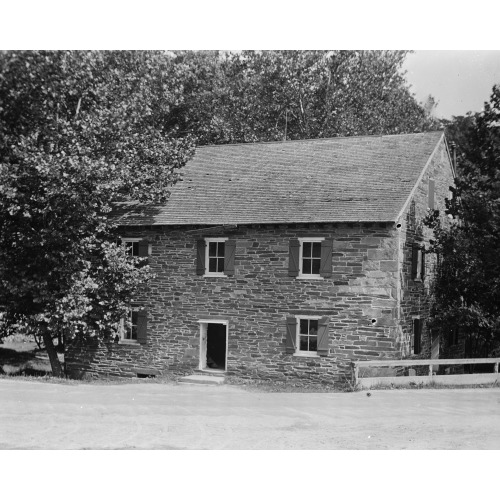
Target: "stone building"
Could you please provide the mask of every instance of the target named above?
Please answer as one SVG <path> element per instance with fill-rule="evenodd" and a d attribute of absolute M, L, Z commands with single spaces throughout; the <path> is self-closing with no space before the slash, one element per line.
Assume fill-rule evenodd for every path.
<path fill-rule="evenodd" d="M 167 205 L 159 207 L 128 206 L 120 216 L 122 240 L 135 255 L 147 255 L 156 278 L 131 307 L 131 326 L 123 327 L 120 342 L 69 346 L 66 358 L 67 372 L 77 376 L 85 373 L 128 377 L 167 373 L 188 374 L 200 369 L 251 378 L 291 380 L 307 382 L 335 382 L 349 375 L 351 361 L 388 357 L 431 356 L 432 334 L 425 328 L 429 309 L 428 297 L 434 263 L 433 255 L 425 253 L 432 235 L 422 222 L 429 210 L 442 210 L 455 176 L 443 132 L 404 135 L 355 137 L 200 147 L 183 170 L 183 180 L 174 185 Z"/>

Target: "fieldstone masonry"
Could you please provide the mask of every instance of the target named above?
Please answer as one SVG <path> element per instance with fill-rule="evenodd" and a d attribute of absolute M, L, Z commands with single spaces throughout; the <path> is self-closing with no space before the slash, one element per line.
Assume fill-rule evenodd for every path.
<path fill-rule="evenodd" d="M 399 220 L 385 223 L 371 223 L 246 225 L 230 229 L 209 230 L 199 226 L 124 227 L 123 236 L 146 238 L 152 246 L 149 262 L 156 276 L 140 301 L 149 314 L 147 343 L 131 345 L 108 343 L 97 345 L 70 345 L 67 354 L 67 372 L 74 376 L 84 374 L 133 377 L 142 374 L 188 374 L 199 367 L 200 345 L 200 320 L 228 320 L 227 374 L 249 378 L 272 379 L 331 383 L 349 377 L 351 360 L 408 357 L 413 316 L 419 316 L 425 322 L 428 316 L 429 297 L 434 259 L 429 254 L 426 259 L 427 274 L 423 282 L 411 278 L 412 245 L 417 241 L 428 247 L 431 235 L 421 222 L 428 210 L 429 177 L 435 181 L 435 208 L 441 210 L 453 179 L 445 144 L 442 140 Z M 299 279 L 288 275 L 289 243 L 292 238 L 321 237 L 333 240 L 333 273 L 329 279 Z M 324 357 L 303 357 L 285 353 L 286 318 L 292 315 L 316 315 L 329 317 L 329 354 Z M 236 241 L 234 276 L 210 277 L 196 275 L 197 240 L 204 237 L 227 237 Z M 422 344 L 424 356 L 429 356 L 430 342 L 428 332 L 424 325 Z"/>

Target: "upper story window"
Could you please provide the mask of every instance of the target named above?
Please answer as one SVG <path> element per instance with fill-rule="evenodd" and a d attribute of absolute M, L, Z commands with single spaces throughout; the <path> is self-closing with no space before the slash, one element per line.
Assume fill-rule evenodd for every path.
<path fill-rule="evenodd" d="M 301 266 L 299 270 L 299 276 L 320 276 L 321 258 L 321 241 L 302 241 L 301 248 L 300 264 Z"/>
<path fill-rule="evenodd" d="M 139 243 L 141 239 L 139 238 L 123 238 L 122 241 L 123 246 L 124 246 L 126 251 L 129 256 L 139 256 Z"/>
<path fill-rule="evenodd" d="M 128 255 L 134 257 L 147 257 L 149 254 L 149 245 L 148 241 L 142 238 L 133 238 L 125 237 L 120 240 L 125 249 Z"/>
<path fill-rule="evenodd" d="M 314 238 L 301 238 L 290 240 L 289 269 L 289 276 L 294 276 L 300 278 L 307 278 L 316 279 L 332 276 L 332 241 L 324 238 Z"/>
<path fill-rule="evenodd" d="M 206 238 L 197 242 L 197 274 L 208 276 L 227 276 L 234 275 L 236 242 L 227 238 L 217 238 Z"/>
<path fill-rule="evenodd" d="M 207 239 L 206 250 L 206 261 L 208 264 L 208 268 L 207 273 L 212 274 L 212 273 L 223 274 L 224 272 L 225 248 L 225 243 L 227 239 L 222 240 L 216 239 Z"/>
<path fill-rule="evenodd" d="M 425 276 L 425 249 L 423 245 L 414 242 L 412 249 L 412 280 L 424 280 Z"/>

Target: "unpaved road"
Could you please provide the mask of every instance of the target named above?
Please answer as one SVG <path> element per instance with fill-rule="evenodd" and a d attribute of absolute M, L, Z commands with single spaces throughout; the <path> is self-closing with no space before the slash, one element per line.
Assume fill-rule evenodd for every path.
<path fill-rule="evenodd" d="M 230 386 L 193 386 L 160 384 L 70 385 L 0 379 L 0 449 L 305 449 L 500 449 L 500 389 L 464 389 L 372 391 L 369 398 L 365 392 L 351 393 L 257 393 Z"/>

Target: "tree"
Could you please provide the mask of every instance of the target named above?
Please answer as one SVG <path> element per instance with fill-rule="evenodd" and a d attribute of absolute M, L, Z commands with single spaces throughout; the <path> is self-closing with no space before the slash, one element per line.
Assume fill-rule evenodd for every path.
<path fill-rule="evenodd" d="M 401 69 L 406 55 L 406 51 L 245 51 L 236 53 L 202 52 L 175 52 L 174 62 L 186 76 L 184 88 L 185 98 L 173 111 L 171 117 L 180 134 L 193 133 L 201 144 L 264 141 L 291 139 L 306 139 L 337 136 L 408 133 L 438 128 L 439 124 L 424 107 L 418 104 L 411 93 Z"/>
<path fill-rule="evenodd" d="M 150 276 L 148 266 L 141 267 L 117 247 L 115 225 L 109 214 L 115 202 L 125 201 L 164 203 L 168 198 L 169 189 L 179 178 L 179 170 L 192 155 L 194 142 L 188 137 L 177 139 L 167 125 L 171 109 L 183 99 L 180 77 L 168 54 L 160 52 L 1 52 L 0 58 L 0 303 L 3 310 L 3 334 L 20 324 L 34 325 L 42 332 L 55 376 L 62 374 L 52 341 L 52 334 L 61 329 L 69 336 L 109 336 L 126 309 L 132 295 Z"/>
<path fill-rule="evenodd" d="M 491 98 L 483 113 L 454 118 L 448 133 L 459 147 L 457 176 L 453 199 L 448 204 L 448 211 L 454 220 L 448 228 L 440 226 L 436 213 L 427 221 L 435 230 L 436 239 L 433 248 L 441 258 L 434 289 L 434 302 L 432 310 L 432 324 L 443 332 L 458 327 L 465 336 L 466 356 L 483 356 L 494 352 L 500 341 L 500 101 L 500 86 L 493 86 Z"/>
<path fill-rule="evenodd" d="M 418 132 L 439 126 L 413 97 L 401 71 L 405 51 L 333 51 L 151 52 L 46 52 L 0 52 L 0 303 L 4 333 L 22 324 L 42 332 L 56 374 L 60 371 L 52 342 L 52 334 L 63 332 L 68 336 L 109 336 L 133 294 L 150 276 L 147 266 L 139 267 L 116 248 L 116 227 L 109 214 L 116 202 L 167 203 L 169 188 L 178 180 L 181 168 L 193 153 L 193 143 L 208 144 L 315 138 L 348 135 Z"/>

